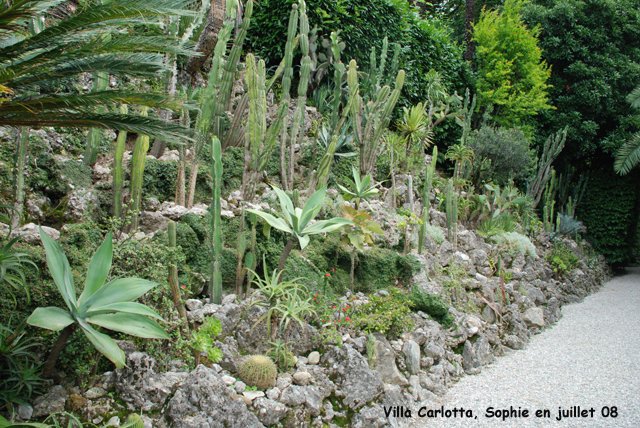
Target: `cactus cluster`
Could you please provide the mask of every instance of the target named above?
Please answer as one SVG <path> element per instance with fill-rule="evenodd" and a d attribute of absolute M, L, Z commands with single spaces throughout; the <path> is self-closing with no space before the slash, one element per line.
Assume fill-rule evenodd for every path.
<path fill-rule="evenodd" d="M 264 355 L 253 355 L 244 359 L 238 367 L 238 372 L 241 380 L 249 386 L 254 386 L 259 389 L 263 390 L 274 387 L 277 375 L 277 368 L 274 362 L 268 357 Z"/>

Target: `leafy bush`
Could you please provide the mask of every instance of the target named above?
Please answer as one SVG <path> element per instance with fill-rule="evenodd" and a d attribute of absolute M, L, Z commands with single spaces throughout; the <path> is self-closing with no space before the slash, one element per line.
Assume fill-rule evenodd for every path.
<path fill-rule="evenodd" d="M 516 232 L 504 232 L 492 236 L 490 240 L 496 244 L 501 252 L 505 252 L 512 256 L 516 256 L 518 254 L 523 254 L 535 258 L 536 254 L 536 248 L 526 236 Z"/>
<path fill-rule="evenodd" d="M 439 227 L 433 226 L 429 224 L 425 224 L 424 226 L 425 230 L 434 241 L 435 243 L 439 245 L 443 243 L 445 239 L 442 231 Z"/>
<path fill-rule="evenodd" d="M 476 165 L 474 169 L 474 182 L 478 184 L 493 181 L 501 186 L 506 184 L 511 180 L 525 180 L 530 173 L 535 159 L 530 147 L 530 142 L 523 132 L 517 129 L 494 128 L 489 126 L 484 126 L 472 135 L 469 143 L 475 153 Z"/>
<path fill-rule="evenodd" d="M 547 254 L 546 259 L 551 264 L 554 271 L 558 276 L 560 276 L 572 270 L 578 265 L 579 261 L 578 257 L 569 249 L 563 244 L 557 244 L 551 252 Z"/>
<path fill-rule="evenodd" d="M 442 296 L 438 295 L 430 294 L 423 290 L 417 287 L 413 287 L 411 297 L 413 308 L 417 311 L 421 311 L 426 313 L 432 317 L 446 328 L 450 327 L 456 319 L 449 313 L 449 307 L 443 300 Z"/>
<path fill-rule="evenodd" d="M 409 303 L 409 295 L 393 288 L 386 296 L 375 295 L 371 296 L 369 302 L 359 307 L 355 311 L 355 322 L 356 326 L 367 333 L 378 332 L 383 334 L 390 339 L 398 337 L 403 333 L 413 327 L 413 321 L 409 316 L 410 312 Z"/>

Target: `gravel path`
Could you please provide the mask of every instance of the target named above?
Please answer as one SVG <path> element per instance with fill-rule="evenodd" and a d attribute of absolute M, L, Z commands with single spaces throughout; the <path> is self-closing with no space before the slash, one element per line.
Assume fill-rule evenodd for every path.
<path fill-rule="evenodd" d="M 466 376 L 449 390 L 447 394 L 428 408 L 451 410 L 462 407 L 473 411 L 473 418 L 416 418 L 410 425 L 414 427 L 549 427 L 556 428 L 575 427 L 640 428 L 640 268 L 632 268 L 626 275 L 617 277 L 604 285 L 599 292 L 586 298 L 584 302 L 562 307 L 563 316 L 557 325 L 534 337 L 523 351 L 515 351 L 498 359 L 475 376 Z M 508 409 L 529 409 L 529 417 L 510 417 L 506 419 L 486 416 L 487 408 Z M 567 410 L 575 406 L 587 411 L 587 417 L 564 417 L 558 422 L 558 407 Z M 548 408 L 551 418 L 535 417 L 535 411 Z M 617 418 L 603 417 L 614 405 L 617 411 Z M 412 409 L 414 419 L 419 408 Z M 592 407 L 594 417 L 590 417 Z"/>

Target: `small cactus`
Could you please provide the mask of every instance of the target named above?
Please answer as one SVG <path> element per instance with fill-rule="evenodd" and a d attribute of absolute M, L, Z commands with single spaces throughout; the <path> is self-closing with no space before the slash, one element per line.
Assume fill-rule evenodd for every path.
<path fill-rule="evenodd" d="M 269 357 L 262 355 L 255 355 L 247 357 L 240 365 L 238 371 L 241 380 L 249 386 L 254 386 L 261 390 L 265 390 L 274 386 L 277 375 L 277 368 L 273 361 Z"/>
<path fill-rule="evenodd" d="M 128 416 L 128 417 L 125 424 L 131 428 L 144 428 L 144 424 L 139 414 L 133 413 Z"/>

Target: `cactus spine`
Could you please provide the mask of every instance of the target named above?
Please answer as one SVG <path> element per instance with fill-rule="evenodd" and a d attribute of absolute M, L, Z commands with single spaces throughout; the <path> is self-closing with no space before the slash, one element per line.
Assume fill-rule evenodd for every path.
<path fill-rule="evenodd" d="M 368 102 L 366 106 L 359 92 L 359 86 L 357 74 L 357 64 L 355 60 L 350 61 L 348 73 L 349 99 L 347 110 L 351 118 L 355 139 L 360 149 L 360 174 L 362 178 L 373 170 L 378 152 L 379 142 L 382 134 L 389 124 L 393 110 L 400 96 L 401 91 L 404 84 L 405 74 L 404 70 L 400 70 L 396 77 L 395 86 L 393 92 L 388 85 L 380 88 L 375 99 Z"/>
<path fill-rule="evenodd" d="M 183 318 L 186 325 L 188 322 L 186 312 L 181 300 L 177 267 L 175 263 L 171 263 L 168 268 L 169 274 L 169 282 L 173 298 L 174 304 L 181 318 Z M 169 221 L 168 227 L 169 248 L 176 248 L 176 225 L 174 221 Z"/>
<path fill-rule="evenodd" d="M 131 195 L 133 216 L 130 230 L 134 231 L 138 229 L 138 219 L 141 206 L 143 176 L 146 158 L 149 147 L 149 137 L 145 135 L 140 135 L 134 147 L 131 164 Z M 141 116 L 148 116 L 148 107 L 143 106 L 141 112 Z"/>
<path fill-rule="evenodd" d="M 220 305 L 222 298 L 221 256 L 222 245 L 221 230 L 221 222 L 220 218 L 221 212 L 220 195 L 222 183 L 222 178 L 221 145 L 219 139 L 214 136 L 212 143 L 212 155 L 211 172 L 214 182 L 212 200 L 210 208 L 211 212 L 211 228 L 213 248 L 213 255 L 212 272 L 210 286 L 210 297 L 212 302 Z"/>

